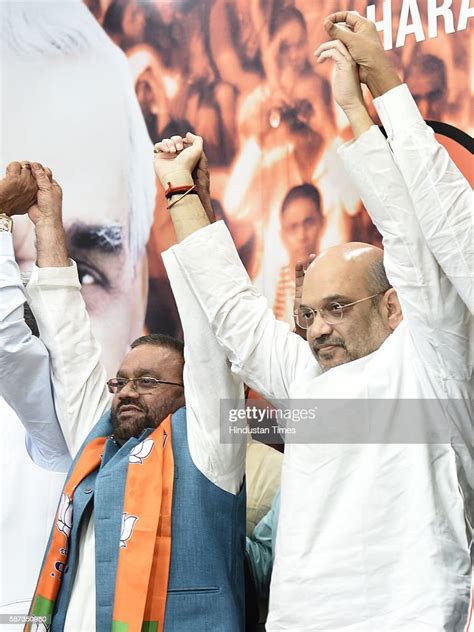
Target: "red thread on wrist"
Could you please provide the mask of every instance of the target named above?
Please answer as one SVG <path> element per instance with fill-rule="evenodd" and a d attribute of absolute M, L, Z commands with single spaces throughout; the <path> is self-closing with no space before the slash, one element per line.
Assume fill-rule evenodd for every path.
<path fill-rule="evenodd" d="M 168 182 L 168 187 L 165 191 L 165 197 L 168 199 L 175 195 L 181 194 L 189 192 L 190 193 L 197 194 L 197 192 L 194 185 L 185 185 L 176 187 L 172 187 L 170 182 Z"/>
<path fill-rule="evenodd" d="M 175 205 L 181 201 L 186 196 L 191 193 L 197 193 L 196 189 L 196 185 L 192 185 L 192 186 L 188 188 L 188 190 L 181 194 L 178 198 L 173 201 L 169 202 L 168 206 L 168 210 L 169 210 Z"/>

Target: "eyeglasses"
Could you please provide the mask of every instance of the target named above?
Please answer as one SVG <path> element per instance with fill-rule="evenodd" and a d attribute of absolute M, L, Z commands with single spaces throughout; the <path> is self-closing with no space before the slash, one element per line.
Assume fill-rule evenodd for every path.
<path fill-rule="evenodd" d="M 355 305 L 371 299 L 386 292 L 382 291 L 368 297 L 346 304 L 342 304 L 338 302 L 332 302 L 327 305 L 327 307 L 316 309 L 316 310 L 310 307 L 302 306 L 294 312 L 297 325 L 302 329 L 307 329 L 312 325 L 318 313 L 323 321 L 328 324 L 335 325 L 342 321 L 346 309 Z"/>
<path fill-rule="evenodd" d="M 183 387 L 183 384 L 162 380 L 149 376 L 145 376 L 133 379 L 121 378 L 113 378 L 108 381 L 107 384 L 109 392 L 115 394 L 123 390 L 128 383 L 131 382 L 136 392 L 140 394 L 145 394 L 153 392 L 159 385 L 164 384 L 173 385 Z"/>

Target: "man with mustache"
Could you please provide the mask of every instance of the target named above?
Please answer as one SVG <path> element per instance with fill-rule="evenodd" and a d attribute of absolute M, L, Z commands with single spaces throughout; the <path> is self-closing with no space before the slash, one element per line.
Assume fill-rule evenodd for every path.
<path fill-rule="evenodd" d="M 217 344 L 197 304 L 184 295 L 181 315 L 186 345 L 166 336 L 151 334 L 134 340 L 115 377 L 107 381 L 100 348 L 91 332 L 89 318 L 81 295 L 76 265 L 68 257 L 61 212 L 62 192 L 49 170 L 34 162 L 31 169 L 39 188 L 37 201 L 27 212 L 35 227 L 38 260 L 26 291 L 43 339 L 51 354 L 52 377 L 59 422 L 67 431 L 74 458 L 67 478 L 33 600 L 31 615 L 49 617 L 52 631 L 128 629 L 133 630 L 241 632 L 244 628 L 245 464 L 245 437 L 231 445 L 219 444 L 219 398 L 229 398 L 236 406 L 244 396 L 240 379 L 230 374 L 227 360 Z M 200 334 L 188 336 L 190 321 Z"/>
<path fill-rule="evenodd" d="M 373 24 L 354 13 L 342 12 L 326 19 L 326 29 L 334 39 L 317 50 L 318 63 L 331 58 L 335 63 L 334 97 L 347 114 L 356 138 L 341 149 L 341 155 L 384 242 L 384 251 L 362 243 L 340 245 L 321 253 L 307 270 L 297 322 L 306 329 L 309 345 L 276 320 L 242 268 L 229 235 L 221 223 L 210 225 L 197 197 L 189 194 L 170 208 L 179 244 L 163 255 L 170 275 L 180 270 L 190 295 L 197 296 L 217 339 L 226 352 L 235 373 L 268 399 L 293 399 L 289 406 L 302 407 L 301 399 L 314 399 L 323 412 L 303 440 L 286 441 L 282 475 L 281 502 L 267 632 L 358 631 L 460 632 L 467 622 L 471 587 L 472 504 L 472 411 L 470 400 L 472 325 L 471 189 L 424 122 L 406 86 L 402 84 L 386 58 Z M 191 135 L 164 140 L 156 146 L 155 170 L 164 187 L 191 187 L 191 172 L 202 151 L 202 139 Z M 368 84 L 388 135 L 388 142 L 373 123 L 362 99 L 360 79 Z M 172 283 L 178 302 L 184 288 Z"/>

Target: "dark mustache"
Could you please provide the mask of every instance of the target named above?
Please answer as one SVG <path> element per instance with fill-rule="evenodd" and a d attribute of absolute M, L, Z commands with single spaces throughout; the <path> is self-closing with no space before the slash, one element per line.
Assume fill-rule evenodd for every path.
<path fill-rule="evenodd" d="M 121 412 L 122 407 L 127 406 L 127 405 L 132 406 L 144 412 L 144 409 L 133 400 L 124 400 L 117 408 L 117 413 Z"/>
<path fill-rule="evenodd" d="M 345 343 L 341 338 L 337 337 L 333 337 L 329 334 L 325 334 L 315 339 L 312 344 L 313 348 L 317 351 L 324 345 L 331 345 L 341 347 L 346 349 Z"/>

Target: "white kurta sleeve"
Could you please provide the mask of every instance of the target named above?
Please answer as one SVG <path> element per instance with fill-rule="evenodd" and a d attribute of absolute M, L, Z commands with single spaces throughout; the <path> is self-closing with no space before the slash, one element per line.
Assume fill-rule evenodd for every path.
<path fill-rule="evenodd" d="M 356 140 L 343 146 L 340 151 L 347 170 L 358 188 L 366 209 L 383 237 L 385 266 L 388 278 L 398 293 L 404 316 L 420 358 L 428 370 L 439 378 L 467 379 L 470 371 L 470 362 L 467 351 L 469 344 L 470 316 L 464 303 L 432 253 L 422 232 L 403 178 L 394 160 L 388 144 L 378 128 L 374 126 Z"/>
<path fill-rule="evenodd" d="M 73 261 L 68 268 L 42 268 L 34 267 L 31 278 L 26 288 L 29 304 L 36 318 L 41 337 L 49 351 L 51 359 L 53 387 L 57 413 L 65 439 L 72 455 L 76 454 L 89 432 L 104 412 L 110 408 L 111 397 L 106 388 L 106 372 L 101 362 L 101 350 L 92 333 L 88 314 L 80 290 L 81 286 L 78 277 L 76 265 Z"/>
<path fill-rule="evenodd" d="M 472 212 L 473 208 L 471 187 L 452 160 L 444 147 L 437 142 L 432 129 L 425 123 L 407 86 L 403 83 L 373 101 L 386 131 L 395 162 L 403 176 L 423 234 L 433 255 L 470 310 L 474 312 L 473 282 L 474 278 L 474 249 Z"/>
<path fill-rule="evenodd" d="M 27 435 L 27 447 L 33 462 L 46 469 L 65 472 L 69 467 L 71 460 L 56 414 L 54 407 L 50 374 L 50 365 L 48 352 L 42 341 L 33 335 L 24 320 L 24 304 L 26 300 L 18 267 L 15 261 L 11 234 L 1 232 L 0 237 L 0 394 L 14 410 L 25 428 Z"/>
<path fill-rule="evenodd" d="M 194 233 L 168 251 L 168 260 L 173 257 L 196 297 L 218 341 L 225 351 L 235 373 L 247 384 L 268 399 L 289 398 L 289 387 L 308 366 L 315 367 L 316 363 L 306 342 L 290 331 L 287 324 L 277 321 L 267 305 L 267 301 L 254 288 L 241 262 L 231 237 L 223 222 L 217 222 Z"/>
<path fill-rule="evenodd" d="M 170 251 L 163 253 L 163 258 L 180 316 L 184 334 L 185 354 L 184 380 L 187 415 L 187 427 L 189 447 L 194 463 L 207 478 L 223 490 L 236 494 L 240 491 L 245 473 L 246 435 L 240 435 L 231 443 L 223 441 L 220 428 L 225 429 L 226 422 L 221 416 L 220 404 L 222 400 L 227 400 L 232 408 L 237 408 L 244 403 L 243 385 L 241 379 L 232 372 L 223 348 L 219 345 L 203 311 Z"/>

